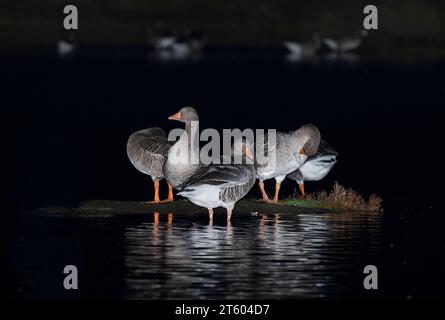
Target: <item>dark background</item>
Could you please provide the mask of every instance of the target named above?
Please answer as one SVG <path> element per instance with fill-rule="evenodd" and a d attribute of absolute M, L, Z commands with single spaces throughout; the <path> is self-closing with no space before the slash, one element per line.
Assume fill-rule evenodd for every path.
<path fill-rule="evenodd" d="M 166 118 L 189 104 L 199 111 L 202 128 L 275 128 L 281 131 L 291 131 L 310 121 L 319 127 L 323 137 L 339 152 L 338 163 L 327 177 L 319 183 L 307 183 L 307 192 L 329 189 L 335 180 L 358 191 L 367 197 L 374 192 L 383 198 L 386 214 L 432 215 L 441 216 L 443 144 L 441 132 L 444 112 L 444 1 L 374 1 L 379 9 L 379 30 L 371 31 L 357 55 L 359 62 L 329 61 L 323 54 L 312 60 L 293 64 L 285 61 L 285 51 L 280 47 L 283 40 L 310 39 L 313 33 L 330 34 L 350 34 L 360 30 L 363 17 L 362 10 L 367 1 L 283 1 L 157 1 L 153 0 L 89 1 L 70 1 L 80 8 L 80 29 L 74 33 L 80 49 L 77 56 L 60 60 L 55 51 L 57 41 L 69 35 L 62 27 L 64 1 L 10 1 L 2 1 L 0 13 L 0 116 L 2 147 L 2 243 L 8 256 L 13 250 L 20 228 L 16 213 L 51 204 L 74 206 L 86 199 L 103 199 L 143 201 L 151 199 L 153 190 L 149 179 L 133 168 L 126 156 L 126 140 L 133 131 L 157 125 L 167 130 L 178 127 L 179 123 L 169 122 Z M 204 33 L 208 45 L 200 60 L 160 63 L 149 58 L 145 29 L 159 21 L 177 30 L 194 29 Z M 0 264 L 4 279 L 2 289 L 10 298 L 15 287 L 10 264 Z M 285 181 L 281 197 L 293 195 L 296 183 Z M 250 193 L 250 197 L 260 197 L 256 185 Z M 273 181 L 266 185 L 272 191 Z M 427 236 L 428 227 L 421 231 Z"/>
<path fill-rule="evenodd" d="M 142 128 L 160 126 L 167 130 L 181 125 L 166 119 L 183 106 L 192 105 L 200 112 L 201 128 L 276 128 L 282 131 L 294 130 L 305 123 L 312 122 L 320 128 L 323 137 L 339 151 L 339 162 L 329 176 L 320 183 L 307 183 L 308 192 L 329 188 L 335 180 L 364 194 L 375 193 L 383 197 L 385 204 L 406 207 L 431 205 L 442 190 L 435 188 L 436 175 L 440 170 L 440 147 L 438 134 L 443 112 L 441 108 L 444 91 L 441 81 L 443 65 L 439 63 L 427 63 L 416 65 L 369 63 L 350 66 L 331 64 L 290 66 L 281 61 L 266 57 L 240 61 L 233 59 L 215 61 L 208 59 L 192 64 L 158 65 L 136 60 L 129 62 L 104 61 L 58 62 L 29 60 L 2 66 L 9 82 L 4 84 L 7 105 L 16 111 L 8 114 L 8 131 L 14 133 L 15 151 L 15 168 L 19 206 L 25 208 L 53 203 L 75 205 L 78 201 L 92 198 L 130 200 L 147 200 L 152 194 L 149 179 L 133 168 L 126 156 L 126 140 L 131 133 Z M 286 181 L 283 196 L 292 194 L 295 186 L 291 181 Z"/>
<path fill-rule="evenodd" d="M 79 10 L 79 30 L 68 32 L 62 28 L 64 1 L 47 0 L 42 2 L 20 1 L 5 1 L 1 12 L 0 53 L 2 105 L 1 116 L 7 166 L 3 166 L 9 202 L 23 210 L 49 204 L 75 205 L 82 200 L 94 198 L 144 200 L 151 196 L 150 181 L 130 165 L 125 152 L 126 140 L 131 133 L 142 128 L 158 126 L 168 129 L 178 126 L 165 118 L 185 105 L 195 106 L 201 117 L 201 128 L 276 128 L 282 131 L 294 130 L 308 121 L 318 126 L 324 138 L 340 152 L 338 164 L 324 182 L 308 184 L 308 192 L 329 188 L 335 180 L 364 194 L 375 193 L 383 197 L 385 205 L 408 208 L 431 206 L 441 192 L 439 181 L 441 152 L 439 132 L 445 88 L 443 83 L 443 1 L 407 1 L 375 2 L 379 10 L 379 30 L 371 31 L 356 56 L 358 62 L 330 61 L 322 54 L 308 62 L 292 64 L 284 61 L 285 51 L 280 46 L 283 40 L 310 39 L 314 31 L 324 35 L 349 35 L 362 29 L 364 1 L 263 1 L 223 2 L 195 0 L 184 3 L 180 1 L 73 1 Z M 149 58 L 146 29 L 160 22 L 177 34 L 193 29 L 205 35 L 207 46 L 200 60 L 160 63 Z M 56 55 L 56 42 L 67 37 L 72 33 L 80 49 L 74 58 L 62 59 Z M 295 185 L 288 181 L 283 190 L 284 197 L 293 194 Z M 259 196 L 255 187 L 252 196 Z"/>

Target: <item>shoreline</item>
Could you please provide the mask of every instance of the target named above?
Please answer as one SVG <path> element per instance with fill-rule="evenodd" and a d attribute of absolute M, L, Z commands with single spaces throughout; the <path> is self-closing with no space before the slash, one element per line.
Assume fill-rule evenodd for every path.
<path fill-rule="evenodd" d="M 174 213 L 176 212 L 193 216 L 207 214 L 207 209 L 196 206 L 186 200 L 177 200 L 171 203 L 152 204 L 148 203 L 132 201 L 102 200 L 95 199 L 81 202 L 77 207 L 48 206 L 32 210 L 25 211 L 25 214 L 34 214 L 42 216 L 75 217 L 104 217 L 129 216 L 151 214 L 156 211 L 160 213 Z M 340 211 L 329 209 L 304 207 L 279 203 L 280 204 L 267 204 L 255 199 L 243 199 L 237 203 L 233 211 L 234 217 L 239 216 L 250 216 L 256 213 L 261 214 L 276 213 L 286 215 L 304 214 L 313 213 L 317 214 L 342 213 Z M 225 208 L 215 208 L 217 214 L 225 213 Z M 280 201 L 285 203 L 285 200 Z"/>

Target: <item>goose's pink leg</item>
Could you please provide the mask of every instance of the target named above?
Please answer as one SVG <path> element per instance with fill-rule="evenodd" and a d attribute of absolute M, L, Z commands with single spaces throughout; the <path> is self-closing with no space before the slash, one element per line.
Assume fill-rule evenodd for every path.
<path fill-rule="evenodd" d="M 278 203 L 278 197 L 281 184 L 281 182 L 277 182 L 275 188 L 275 194 L 273 199 L 273 203 L 276 203 L 274 204 Z"/>
<path fill-rule="evenodd" d="M 232 210 L 233 209 L 227 209 L 227 221 L 229 224 L 231 220 Z"/>
<path fill-rule="evenodd" d="M 208 208 L 209 216 L 209 223 L 210 225 L 213 224 L 213 210 L 212 208 Z"/>
<path fill-rule="evenodd" d="M 259 185 L 262 195 L 262 200 L 265 202 L 269 203 L 270 201 L 270 200 L 265 190 L 264 185 L 264 181 L 260 179 L 259 181 Z"/>

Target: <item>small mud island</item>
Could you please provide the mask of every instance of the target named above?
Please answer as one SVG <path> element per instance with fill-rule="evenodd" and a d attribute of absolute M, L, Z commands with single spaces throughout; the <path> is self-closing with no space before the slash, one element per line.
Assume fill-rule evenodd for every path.
<path fill-rule="evenodd" d="M 330 192 L 323 192 L 311 195 L 310 193 L 305 199 L 297 198 L 290 198 L 281 200 L 278 204 L 268 204 L 256 199 L 245 198 L 237 203 L 235 216 L 248 216 L 260 213 L 276 213 L 286 215 L 292 215 L 304 213 L 327 213 L 350 212 L 357 211 L 362 212 L 377 213 L 382 211 L 381 204 L 381 199 L 372 194 L 367 202 L 362 196 L 350 189 L 345 188 L 336 182 L 333 188 Z M 100 217 L 129 215 L 142 215 L 156 212 L 161 213 L 178 213 L 190 215 L 190 217 L 197 216 L 206 215 L 207 210 L 203 208 L 196 206 L 186 200 L 178 200 L 173 202 L 156 204 L 132 201 L 98 200 L 89 200 L 80 203 L 79 206 L 71 208 L 56 206 L 49 206 L 38 209 L 31 212 L 43 215 L 60 216 L 73 216 Z M 224 213 L 224 209 L 218 208 L 216 212 Z"/>
<path fill-rule="evenodd" d="M 100 217 L 122 215 L 138 215 L 151 214 L 155 212 L 164 213 L 178 213 L 190 215 L 190 217 L 197 216 L 207 216 L 207 210 L 203 208 L 196 206 L 186 200 L 178 200 L 174 202 L 158 204 L 130 201 L 98 200 L 90 200 L 80 203 L 78 207 L 71 208 L 52 206 L 41 208 L 33 212 L 44 215 L 68 216 Z M 237 209 L 234 215 L 234 219 L 237 216 L 243 216 L 261 213 L 274 213 L 287 214 L 310 213 L 323 213 L 334 212 L 334 210 L 330 210 L 317 207 L 305 207 L 288 204 L 267 204 L 255 199 L 242 199 L 237 205 Z M 221 208 L 215 209 L 216 214 L 226 212 Z"/>

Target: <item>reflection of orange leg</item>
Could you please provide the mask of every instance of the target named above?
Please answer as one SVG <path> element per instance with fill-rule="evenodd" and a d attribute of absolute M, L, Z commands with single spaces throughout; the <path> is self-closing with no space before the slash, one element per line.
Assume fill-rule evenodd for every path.
<path fill-rule="evenodd" d="M 155 192 L 154 197 L 154 201 L 150 201 L 149 203 L 160 203 L 159 194 L 159 181 L 157 180 L 155 180 L 154 183 Z"/>
<path fill-rule="evenodd" d="M 232 214 L 232 209 L 227 209 L 227 222 L 230 223 Z"/>
<path fill-rule="evenodd" d="M 259 185 L 262 195 L 262 200 L 265 202 L 270 202 L 270 200 L 265 190 L 264 185 L 264 181 L 260 179 L 259 181 Z"/>
<path fill-rule="evenodd" d="M 281 183 L 278 183 L 277 181 L 275 188 L 275 194 L 273 199 L 273 203 L 276 203 L 274 204 L 278 203 L 278 197 L 280 189 Z"/>
<path fill-rule="evenodd" d="M 154 224 L 156 227 L 159 223 L 159 213 L 160 212 L 156 211 L 154 213 Z"/>
<path fill-rule="evenodd" d="M 153 244 L 157 244 L 158 240 L 158 235 L 159 219 L 159 215 L 158 211 L 155 210 L 154 213 L 153 231 Z"/>
<path fill-rule="evenodd" d="M 174 201 L 173 190 L 172 186 L 169 183 L 168 186 L 169 189 L 168 194 L 168 198 L 162 201 L 163 202 L 167 203 L 168 202 L 172 202 Z"/>
<path fill-rule="evenodd" d="M 299 184 L 299 188 L 301 193 L 301 197 L 304 198 L 305 196 L 304 183 L 300 183 L 302 184 Z"/>
<path fill-rule="evenodd" d="M 209 224 L 212 224 L 213 222 L 213 208 L 208 208 L 209 216 Z"/>
<path fill-rule="evenodd" d="M 168 213 L 168 222 L 166 222 L 170 225 L 171 223 L 172 225 L 173 215 L 172 213 Z"/>

